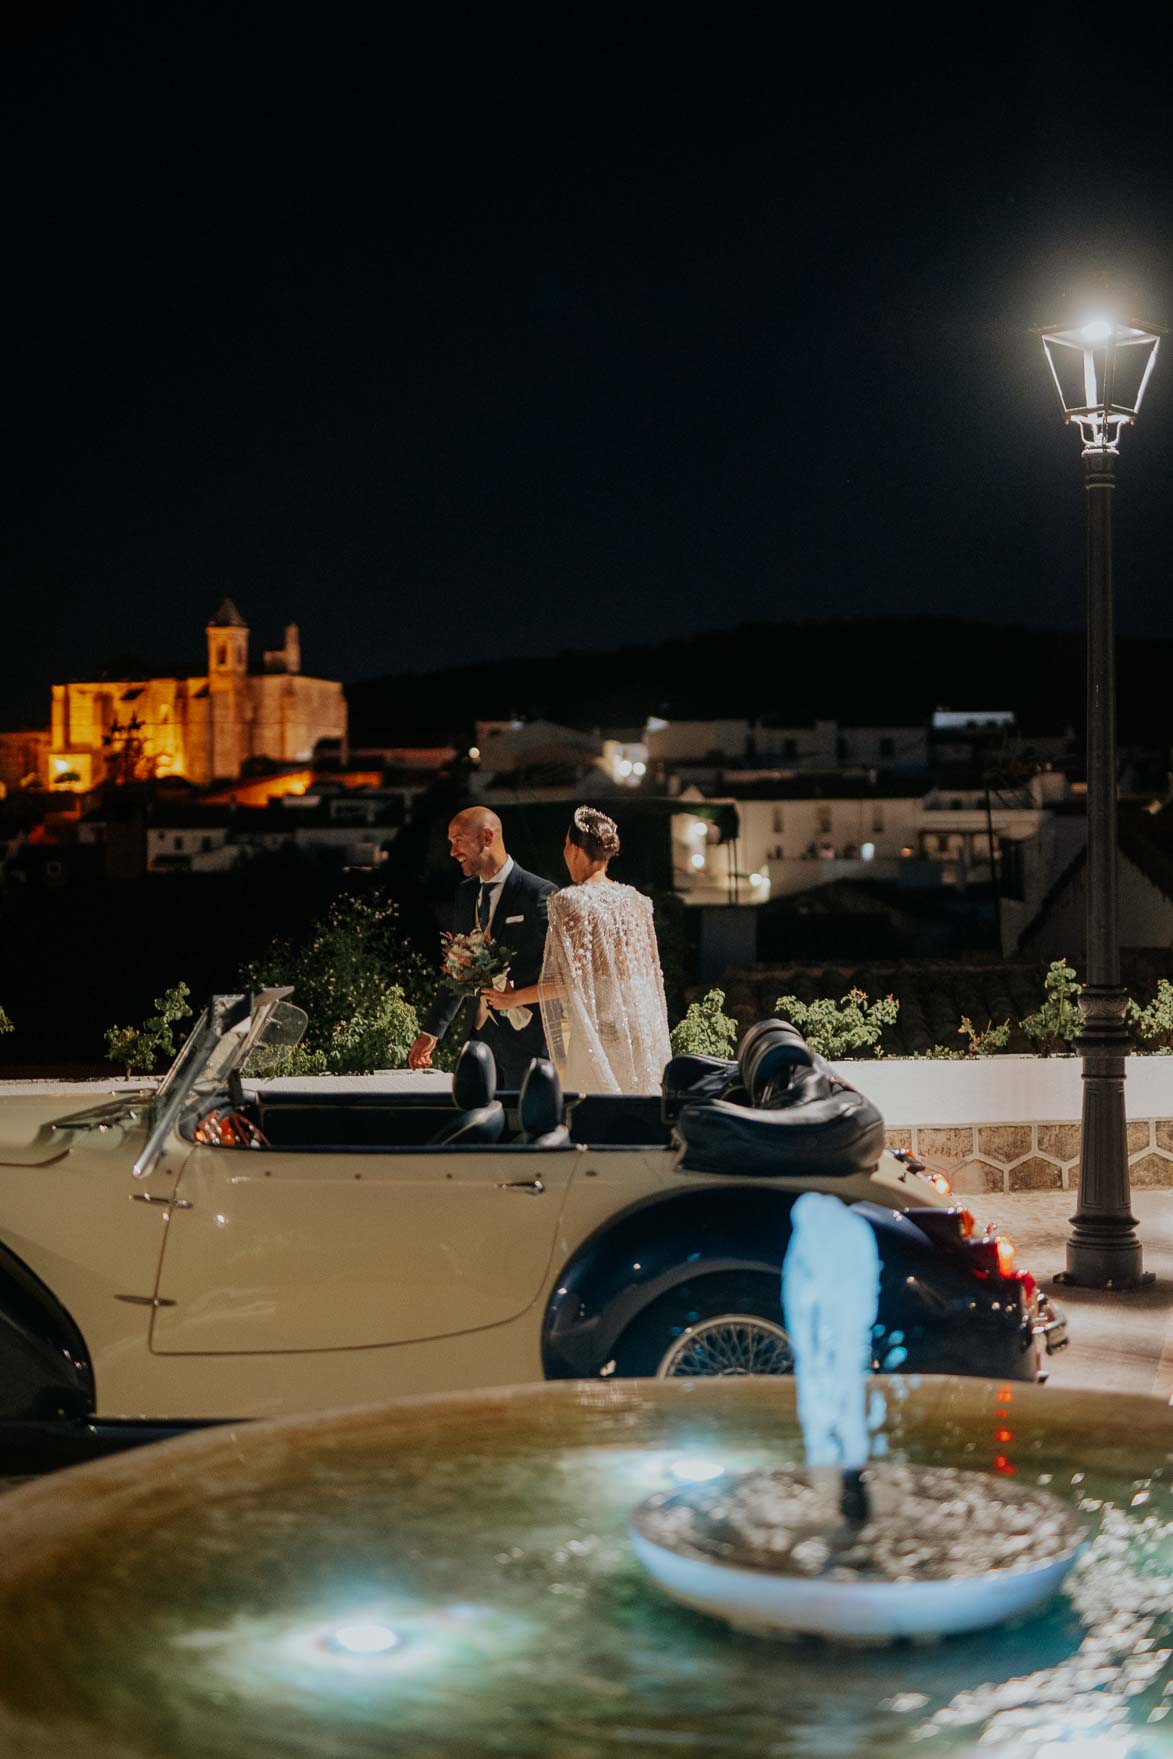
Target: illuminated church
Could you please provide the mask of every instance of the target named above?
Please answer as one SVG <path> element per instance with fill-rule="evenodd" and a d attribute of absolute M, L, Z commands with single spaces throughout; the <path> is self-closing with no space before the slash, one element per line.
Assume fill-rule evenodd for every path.
<path fill-rule="evenodd" d="M 302 675 L 298 626 L 287 626 L 283 647 L 264 653 L 261 669 L 249 668 L 249 628 L 231 600 L 226 598 L 206 628 L 208 655 L 207 675 L 122 681 L 78 682 L 53 686 L 49 782 L 82 791 L 100 784 L 121 762 L 124 778 L 179 776 L 199 785 L 235 780 L 250 757 L 291 764 L 309 762 L 320 739 L 346 740 L 347 710 L 342 684 Z"/>

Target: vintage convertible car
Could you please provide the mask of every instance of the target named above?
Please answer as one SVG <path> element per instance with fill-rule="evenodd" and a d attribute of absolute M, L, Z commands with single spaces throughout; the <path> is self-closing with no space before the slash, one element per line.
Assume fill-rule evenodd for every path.
<path fill-rule="evenodd" d="M 265 1081 L 249 1072 L 299 1037 L 306 1018 L 280 989 L 253 996 L 214 996 L 159 1089 L 39 1123 L 22 1142 L 0 1141 L 0 1471 L 18 1470 L 22 1459 L 68 1459 L 198 1423 L 541 1378 L 790 1371 L 778 1283 L 794 1199 L 813 1187 L 858 1205 L 876 1230 L 884 1270 L 874 1366 L 1031 1379 L 1065 1330 L 1003 1238 L 977 1232 L 940 1177 L 884 1147 L 880 1115 L 782 1021 L 752 1028 L 735 1063 L 677 1057 L 666 1070 L 663 1098 L 562 1095 L 550 1064 L 533 1064 L 520 1095 L 496 1096 L 491 1054 L 470 1045 L 448 1091 L 373 1091 L 366 1083 Z"/>

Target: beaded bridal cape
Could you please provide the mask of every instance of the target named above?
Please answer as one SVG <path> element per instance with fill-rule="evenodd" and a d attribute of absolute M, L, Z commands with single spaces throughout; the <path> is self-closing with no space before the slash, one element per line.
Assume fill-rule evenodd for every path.
<path fill-rule="evenodd" d="M 595 881 L 566 887 L 548 898 L 548 924 L 541 983 L 556 986 L 557 996 L 540 1004 L 547 1043 L 564 1088 L 575 1093 L 659 1094 L 664 1068 L 671 1055 L 664 987 L 650 900 L 632 887 L 612 881 Z"/>

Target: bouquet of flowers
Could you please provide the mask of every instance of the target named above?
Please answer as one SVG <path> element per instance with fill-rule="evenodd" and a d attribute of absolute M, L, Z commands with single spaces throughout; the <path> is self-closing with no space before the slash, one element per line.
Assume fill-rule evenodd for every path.
<path fill-rule="evenodd" d="M 507 986 L 512 953 L 510 949 L 487 938 L 483 930 L 478 927 L 466 934 L 448 932 L 441 935 L 443 949 L 441 967 L 443 986 L 460 996 L 471 995 L 477 998 L 476 1028 L 483 1026 L 488 1016 L 488 1006 L 480 997 L 480 990 L 491 987 L 503 992 Z M 516 1030 L 523 1029 L 533 1017 L 528 1007 L 503 1011 Z"/>

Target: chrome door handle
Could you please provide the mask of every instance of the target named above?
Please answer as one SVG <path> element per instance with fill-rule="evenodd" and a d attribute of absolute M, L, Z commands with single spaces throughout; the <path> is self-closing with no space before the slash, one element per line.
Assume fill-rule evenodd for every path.
<path fill-rule="evenodd" d="M 509 1191 L 517 1191 L 536 1196 L 544 1193 L 545 1187 L 542 1178 L 538 1177 L 531 1180 L 523 1180 L 499 1182 L 496 1188 Z"/>

